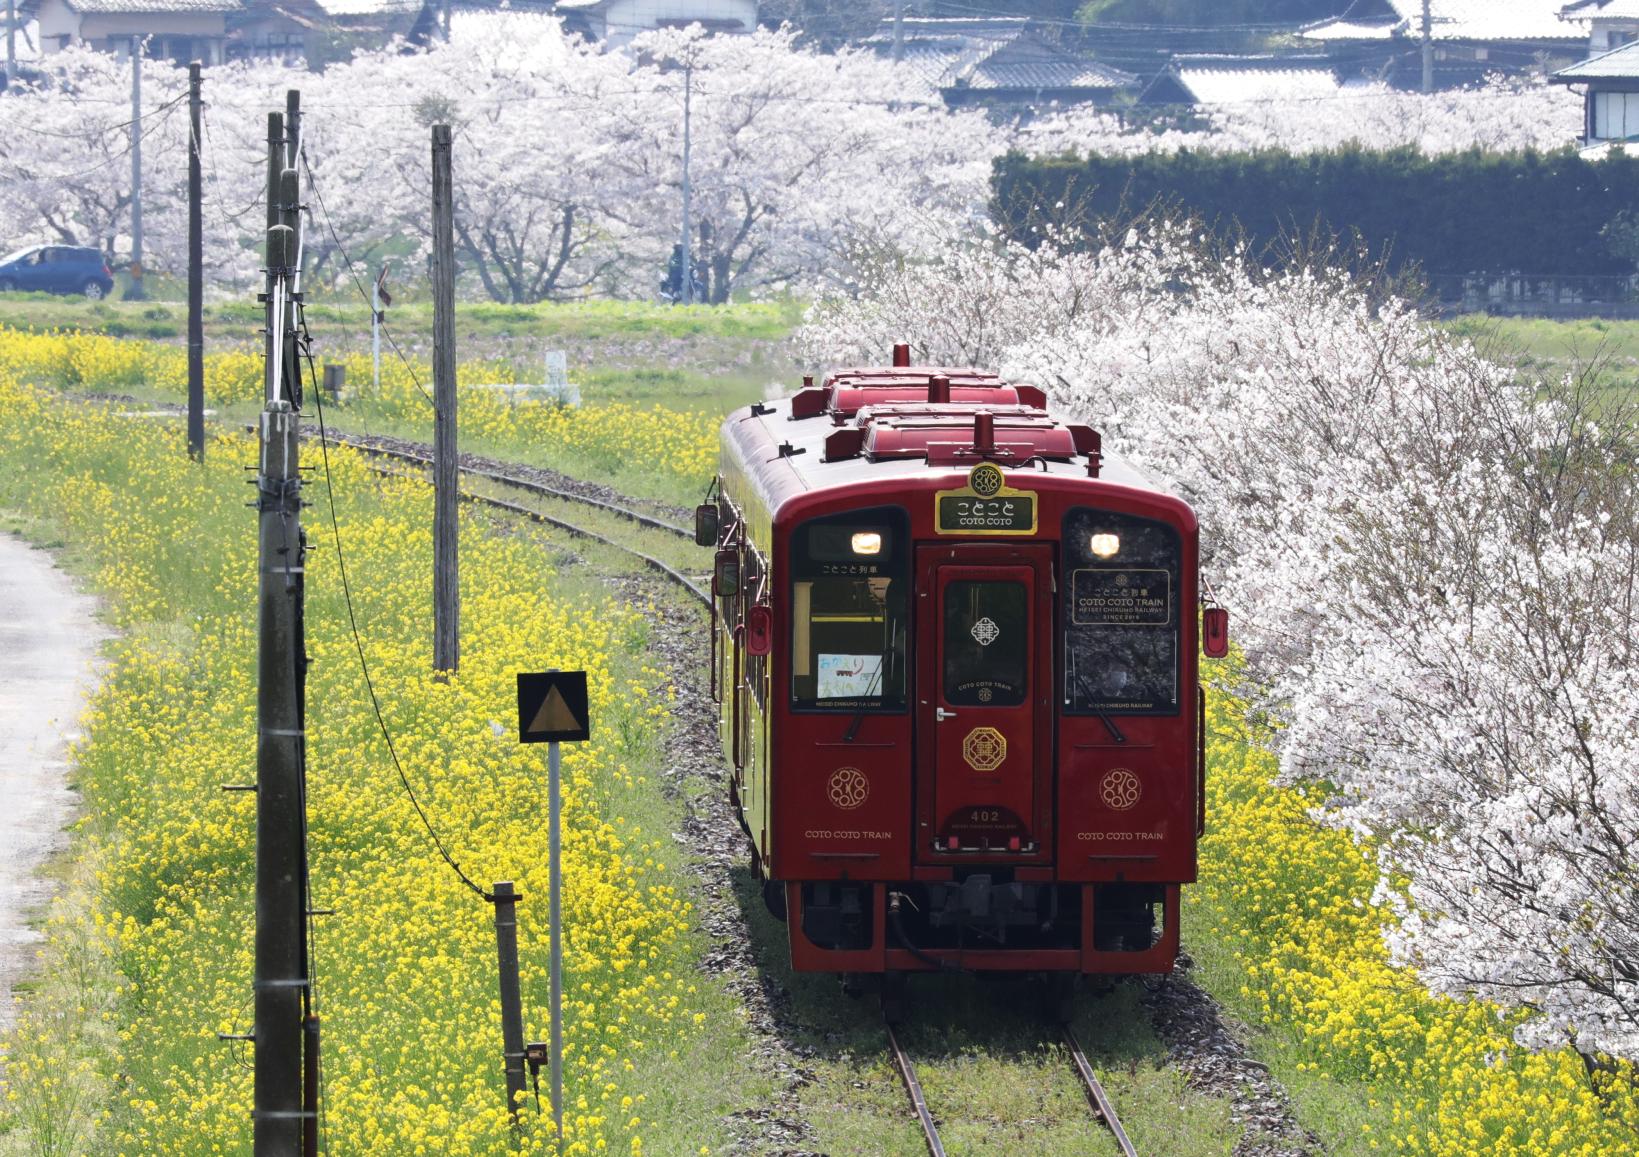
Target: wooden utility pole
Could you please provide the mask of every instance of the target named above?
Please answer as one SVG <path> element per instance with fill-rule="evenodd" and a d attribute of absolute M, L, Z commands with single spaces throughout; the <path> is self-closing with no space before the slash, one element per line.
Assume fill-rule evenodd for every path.
<path fill-rule="evenodd" d="M 202 130 L 202 89 L 201 62 L 195 61 L 189 65 L 190 102 L 190 132 L 188 178 L 188 336 L 187 443 L 189 456 L 198 462 L 204 459 L 204 423 L 202 289 L 202 254 L 203 250 L 201 138 Z"/>
<path fill-rule="evenodd" d="M 514 1126 L 519 1124 L 523 1097 L 526 1092 L 524 1043 L 516 927 L 516 903 L 522 898 L 511 881 L 500 881 L 494 885 L 492 899 L 497 938 L 504 1067 L 508 1109 Z"/>
<path fill-rule="evenodd" d="M 142 39 L 134 36 L 130 39 L 131 73 L 131 180 L 132 186 L 131 209 L 132 233 L 131 282 L 125 296 L 130 300 L 144 300 L 146 296 L 143 281 L 143 238 L 141 148 L 143 135 L 141 97 L 141 81 Z"/>
<path fill-rule="evenodd" d="M 1421 91 L 1426 94 L 1433 92 L 1433 56 L 1431 0 L 1422 0 L 1421 17 L 1421 50 L 1422 66 Z"/>
<path fill-rule="evenodd" d="M 292 316 L 285 332 L 285 363 L 288 367 L 289 399 L 298 411 L 302 408 L 304 379 L 301 368 L 298 332 L 295 322 L 302 298 L 302 275 L 305 258 L 301 217 L 300 194 L 301 101 L 299 90 L 287 90 L 285 125 L 285 160 L 282 217 L 284 223 L 291 231 L 289 298 L 287 307 Z"/>
<path fill-rule="evenodd" d="M 305 832 L 305 648 L 302 631 L 305 541 L 300 523 L 299 414 L 291 389 L 296 369 L 286 358 L 286 332 L 294 329 L 290 271 L 299 245 L 296 231 L 285 220 L 297 194 L 295 174 L 287 168 L 283 116 L 274 112 L 268 116 L 268 227 L 266 238 L 267 397 L 261 421 L 258 484 L 259 550 L 259 603 L 256 886 L 253 1137 L 253 1157 L 297 1157 L 315 1131 L 316 1097 L 304 1095 L 304 1041 L 317 1027 L 305 1023 L 310 1006 L 306 929 L 308 907 Z"/>
<path fill-rule="evenodd" d="M 434 669 L 440 672 L 453 672 L 459 668 L 459 607 L 457 410 L 454 310 L 454 268 L 452 142 L 449 125 L 432 126 L 433 303 L 434 311 L 433 358 L 435 421 L 434 460 L 435 511 L 434 518 Z"/>
<path fill-rule="evenodd" d="M 683 304 L 693 304 L 693 263 L 691 248 L 691 129 L 692 62 L 685 65 L 684 74 L 685 78 L 683 122 L 681 256 L 682 261 L 680 295 Z"/>

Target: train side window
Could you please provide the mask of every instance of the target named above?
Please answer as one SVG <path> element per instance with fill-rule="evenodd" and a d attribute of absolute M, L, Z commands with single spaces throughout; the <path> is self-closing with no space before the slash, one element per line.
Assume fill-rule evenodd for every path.
<path fill-rule="evenodd" d="M 797 528 L 793 535 L 792 586 L 792 703 L 799 709 L 853 711 L 899 711 L 905 708 L 909 620 L 909 563 L 908 520 L 902 508 L 881 508 L 814 520 Z"/>
<path fill-rule="evenodd" d="M 1061 541 L 1068 588 L 1063 606 L 1064 710 L 1072 714 L 1171 715 L 1180 711 L 1178 688 L 1180 629 L 1181 542 L 1178 531 L 1166 522 L 1080 506 L 1065 514 Z"/>

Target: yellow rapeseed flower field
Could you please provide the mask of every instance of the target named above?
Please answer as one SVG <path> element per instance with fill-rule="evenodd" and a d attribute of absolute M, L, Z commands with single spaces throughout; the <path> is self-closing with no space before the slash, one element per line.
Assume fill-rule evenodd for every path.
<path fill-rule="evenodd" d="M 121 420 L 58 401 L 29 381 L 100 390 L 182 380 L 179 350 L 85 335 L 0 333 L 0 504 L 52 516 L 85 553 L 123 633 L 92 711 L 78 777 L 86 802 L 78 850 L 95 875 L 51 921 L 52 961 L 71 972 L 110 966 L 118 986 L 81 1008 L 34 1001 L 7 1045 L 8 1086 L 0 1126 L 28 1128 L 41 1154 L 243 1152 L 248 1131 L 250 1072 L 214 1034 L 249 1029 L 253 804 L 217 786 L 251 779 L 254 766 L 254 529 L 240 467 L 255 457 L 248 441 L 219 439 L 202 470 L 183 460 L 176 426 Z M 481 881 L 519 881 L 528 1032 L 544 1036 L 546 861 L 539 758 L 511 740 L 511 672 L 554 665 L 590 670 L 598 741 L 566 754 L 569 1153 L 641 1152 L 648 1134 L 644 1061 L 684 1044 L 701 1014 L 685 940 L 692 912 L 670 883 L 661 842 L 627 818 L 646 794 L 643 746 L 669 708 L 664 677 L 644 667 L 645 623 L 636 610 L 582 590 L 561 598 L 537 547 L 470 521 L 463 527 L 464 669 L 446 685 L 429 678 L 430 496 L 419 483 L 376 481 L 354 456 L 331 454 L 341 533 L 370 657 L 402 758 L 460 860 Z M 1491 1005 L 1434 998 L 1385 956 L 1371 849 L 1313 820 L 1321 795 L 1278 785 L 1266 735 L 1250 724 L 1236 668 L 1224 667 L 1210 697 L 1209 831 L 1187 905 L 1191 946 L 1232 963 L 1241 991 L 1223 994 L 1295 1054 L 1300 1074 L 1356 1089 L 1380 1114 L 1349 1149 L 1453 1157 L 1591 1157 L 1639 1150 L 1639 1099 L 1629 1065 L 1591 1076 L 1574 1052 L 1529 1053 L 1511 1043 L 1512 1018 Z M 500 1095 L 491 913 L 456 882 L 421 834 L 376 730 L 350 648 L 322 482 L 312 486 L 309 638 L 314 900 L 338 913 L 321 921 L 316 961 L 325 1031 L 327 1130 L 335 1153 L 499 1154 L 513 1151 Z M 617 407 L 510 406 L 481 390 L 463 395 L 463 422 L 504 435 L 574 441 L 612 460 L 647 450 L 662 427 L 676 454 L 656 468 L 710 474 L 712 420 Z M 233 352 L 212 357 L 208 380 L 217 399 L 259 397 L 260 358 Z M 414 414 L 426 403 L 398 365 L 385 374 L 382 400 Z M 80 1119 L 99 1132 L 94 1146 L 64 1124 Z M 538 1129 L 523 1146 L 543 1151 Z"/>
<path fill-rule="evenodd" d="M 240 1049 L 214 1036 L 250 1029 L 254 798 L 219 786 L 255 781 L 255 521 L 242 467 L 256 458 L 249 439 L 217 439 L 201 468 L 185 460 L 176 423 L 127 419 L 62 401 L 17 380 L 20 360 L 105 389 L 122 374 L 168 373 L 151 347 L 70 337 L 30 337 L 26 358 L 8 334 L 0 352 L 0 504 L 50 518 L 84 554 L 121 635 L 88 719 L 77 778 L 85 803 L 77 852 L 97 873 L 80 902 L 60 904 L 50 926 L 53 960 L 111 964 L 120 988 L 89 1020 L 116 1027 L 111 1054 L 100 1053 L 70 1010 L 31 1003 L 7 1048 L 0 1132 L 20 1124 L 36 1131 L 36 1152 L 150 1155 L 246 1151 L 252 1078 Z M 381 483 L 350 453 L 330 451 L 340 533 L 370 663 L 401 758 L 453 853 L 479 882 L 517 881 L 527 1032 L 544 1038 L 548 927 L 543 749 L 518 746 L 512 722 L 514 671 L 554 666 L 589 670 L 595 742 L 565 750 L 566 1152 L 639 1151 L 644 1133 L 645 1058 L 670 1053 L 697 1031 L 696 976 L 684 938 L 692 915 L 664 863 L 673 843 L 628 821 L 625 807 L 653 794 L 641 771 L 668 710 L 669 685 L 648 663 L 644 616 L 588 583 L 561 597 L 543 551 L 527 538 L 463 523 L 463 664 L 458 677 L 436 683 L 430 669 L 430 491 L 415 481 Z M 311 847 L 315 903 L 337 911 L 319 922 L 315 961 L 324 1031 L 326 1130 L 333 1153 L 498 1154 L 516 1152 L 502 1098 L 492 912 L 441 863 L 402 793 L 364 691 L 343 604 L 322 471 L 311 482 L 308 621 Z M 89 1072 L 101 1080 L 97 1142 L 65 1132 L 84 1107 Z M 527 1151 L 546 1151 L 547 1135 L 536 1126 L 523 1141 Z"/>
<path fill-rule="evenodd" d="M 1247 702 L 1234 692 L 1239 673 L 1229 667 L 1209 697 L 1209 832 L 1201 846 L 1201 882 L 1186 891 L 1192 941 L 1225 949 L 1245 973 L 1239 1002 L 1257 1021 L 1287 1028 L 1299 1039 L 1300 1067 L 1328 1080 L 1353 1083 L 1386 1112 L 1391 1128 L 1383 1137 L 1363 1136 L 1363 1149 L 1438 1157 L 1547 1157 L 1614 1157 L 1635 1152 L 1639 1142 L 1639 1074 L 1629 1065 L 1591 1079 L 1581 1058 L 1569 1049 L 1534 1054 L 1512 1044 L 1512 1018 L 1491 1004 L 1432 997 L 1409 971 L 1391 966 L 1379 931 L 1389 916 L 1370 900 L 1378 878 L 1370 851 L 1343 832 L 1319 826 L 1311 815 L 1323 794 L 1276 785 L 1277 763 L 1265 740 L 1247 721 Z"/>
<path fill-rule="evenodd" d="M 640 461 L 659 474 L 701 487 L 714 471 L 717 415 L 612 402 L 573 407 L 538 401 L 511 401 L 503 391 L 477 388 L 484 383 L 512 381 L 513 371 L 509 365 L 478 361 L 458 367 L 460 422 L 465 436 L 519 445 L 549 446 L 572 453 L 592 467 L 621 468 Z M 21 380 L 112 393 L 146 384 L 182 397 L 186 386 L 186 353 L 181 347 L 80 332 L 31 332 L 0 328 L 0 371 Z M 384 417 L 410 424 L 430 422 L 431 367 L 390 358 L 382 360 L 380 392 L 373 391 L 369 356 L 350 353 L 334 361 L 346 367 L 350 389 L 370 399 Z M 260 402 L 264 392 L 262 351 L 256 348 L 208 353 L 205 360 L 205 392 L 208 405 Z"/>

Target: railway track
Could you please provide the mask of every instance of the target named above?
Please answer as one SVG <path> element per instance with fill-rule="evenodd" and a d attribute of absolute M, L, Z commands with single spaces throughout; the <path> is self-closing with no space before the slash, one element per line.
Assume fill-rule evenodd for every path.
<path fill-rule="evenodd" d="M 463 465 L 461 475 L 490 484 L 565 503 L 576 504 L 668 536 L 693 541 L 693 533 L 680 525 L 596 495 L 580 492 L 568 486 L 548 484 L 500 469 Z M 559 529 L 574 536 L 596 542 L 632 557 L 684 591 L 710 611 L 714 608 L 709 593 L 694 580 L 659 558 L 589 528 L 509 500 L 462 487 L 465 500 Z M 1063 1043 L 1092 1111 L 1113 1138 L 1124 1157 L 1138 1156 L 1071 1027 L 1061 1026 Z M 886 1028 L 891 1057 L 911 1101 L 931 1157 L 945 1157 L 946 1152 L 911 1059 L 890 1023 Z M 366 439 L 330 431 L 328 440 L 376 459 L 417 470 L 431 470 L 431 451 L 420 444 L 376 437 Z M 385 476 L 406 477 L 403 470 L 384 465 L 373 468 Z"/>
<path fill-rule="evenodd" d="M 1061 1026 L 1063 1041 L 1093 1112 L 1114 1138 L 1124 1157 L 1137 1157 L 1137 1153 L 1120 1122 L 1106 1093 L 1093 1071 L 1072 1029 L 1068 1024 Z M 900 1042 L 891 1022 L 886 1028 L 892 1058 L 918 1118 L 931 1157 L 945 1157 L 945 1150 L 935 1122 L 928 1107 L 914 1064 Z"/>
<path fill-rule="evenodd" d="M 625 553 L 679 588 L 709 610 L 713 607 L 710 595 L 698 582 L 664 560 L 593 529 L 546 512 L 463 486 L 461 497 L 467 501 L 503 511 Z M 692 531 L 670 521 L 568 486 L 556 486 L 502 470 L 462 465 L 461 475 L 551 500 L 586 507 L 659 533 L 693 542 Z M 331 431 L 325 436 L 332 445 L 344 445 L 366 456 L 428 471 L 433 465 L 430 451 L 420 444 L 379 437 L 363 438 Z M 402 476 L 403 471 L 377 466 L 377 473 Z"/>

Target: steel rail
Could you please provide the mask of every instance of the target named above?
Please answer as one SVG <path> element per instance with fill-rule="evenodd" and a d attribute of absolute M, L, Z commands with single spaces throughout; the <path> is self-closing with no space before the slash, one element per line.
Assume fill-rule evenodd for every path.
<path fill-rule="evenodd" d="M 1137 1157 L 1136 1151 L 1126 1134 L 1101 1084 L 1096 1077 L 1071 1027 L 1066 1023 L 1062 1028 L 1064 1040 L 1093 1110 L 1113 1135 L 1125 1157 Z"/>
<path fill-rule="evenodd" d="M 560 488 L 494 471 L 471 467 L 461 467 L 463 473 L 537 494 L 590 506 L 647 527 L 692 540 L 694 534 L 691 530 L 618 504 Z M 331 431 L 327 437 L 332 443 L 344 445 L 367 454 L 388 458 L 424 467 L 432 466 L 431 455 L 421 455 L 397 448 L 375 445 L 354 436 Z"/>
<path fill-rule="evenodd" d="M 891 1051 L 903 1083 L 917 1113 L 931 1157 L 945 1157 L 945 1152 L 912 1063 L 899 1042 L 891 1024 L 885 1026 Z"/>
<path fill-rule="evenodd" d="M 459 495 L 465 501 L 494 508 L 562 530 L 574 536 L 591 540 L 631 556 L 687 592 L 709 612 L 715 611 L 711 596 L 690 578 L 661 560 L 594 531 L 512 502 L 463 490 Z M 379 475 L 403 479 L 409 476 L 382 466 L 374 466 L 370 468 Z"/>

